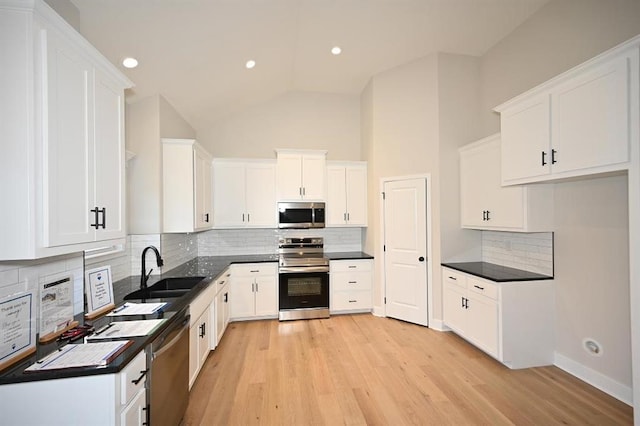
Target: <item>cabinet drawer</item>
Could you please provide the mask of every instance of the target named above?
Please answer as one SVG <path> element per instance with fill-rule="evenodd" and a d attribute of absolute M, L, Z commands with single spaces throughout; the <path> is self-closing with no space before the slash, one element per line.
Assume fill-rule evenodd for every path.
<path fill-rule="evenodd" d="M 215 281 L 213 285 L 214 285 L 215 288 L 214 293 L 216 296 L 222 289 L 223 291 L 224 286 L 230 282 L 231 274 L 230 269 L 226 269 Z"/>
<path fill-rule="evenodd" d="M 146 381 L 146 359 L 145 352 L 143 351 L 139 354 L 138 354 L 130 364 L 121 371 L 121 405 L 126 405 L 140 390 L 144 389 Z"/>
<path fill-rule="evenodd" d="M 238 264 L 232 265 L 234 275 L 243 276 L 268 275 L 273 275 L 277 274 L 278 267 L 277 263 L 271 262 L 263 262 L 265 263 L 243 264 Z"/>
<path fill-rule="evenodd" d="M 494 300 L 497 300 L 498 294 L 498 290 L 497 285 L 484 280 L 478 279 L 471 277 L 467 277 L 467 287 L 469 291 L 486 296 Z"/>
<path fill-rule="evenodd" d="M 138 426 L 146 424 L 146 403 L 145 392 L 141 390 L 137 395 L 128 407 L 127 407 L 122 411 L 120 416 L 121 420 L 120 426 Z"/>
<path fill-rule="evenodd" d="M 331 274 L 330 281 L 331 291 L 342 291 L 365 290 L 370 290 L 372 285 L 371 280 L 371 274 L 366 272 L 364 273 L 337 273 Z"/>
<path fill-rule="evenodd" d="M 368 259 L 364 260 L 349 260 L 331 261 L 330 266 L 331 272 L 339 272 L 368 271 L 372 271 L 372 261 Z"/>
<path fill-rule="evenodd" d="M 358 291 L 348 291 L 334 292 L 332 296 L 332 310 L 352 310 L 371 309 L 372 304 L 371 297 L 371 291 L 362 290 Z"/>
<path fill-rule="evenodd" d="M 462 288 L 467 288 L 467 276 L 464 274 L 448 268 L 442 268 L 443 281 L 444 283 L 458 286 Z"/>

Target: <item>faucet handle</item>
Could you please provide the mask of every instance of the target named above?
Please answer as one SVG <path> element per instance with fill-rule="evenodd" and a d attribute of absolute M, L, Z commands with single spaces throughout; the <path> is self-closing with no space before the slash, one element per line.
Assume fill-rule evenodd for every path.
<path fill-rule="evenodd" d="M 146 273 L 145 282 L 149 279 L 149 278 L 153 270 L 153 268 L 151 268 L 147 274 Z"/>

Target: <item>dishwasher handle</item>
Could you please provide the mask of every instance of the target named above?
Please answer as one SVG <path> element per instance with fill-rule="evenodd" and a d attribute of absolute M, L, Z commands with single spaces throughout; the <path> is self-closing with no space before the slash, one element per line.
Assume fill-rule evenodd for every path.
<path fill-rule="evenodd" d="M 183 334 L 188 331 L 188 327 L 190 319 L 190 315 L 186 315 L 179 326 L 175 326 L 174 330 L 171 330 L 167 335 L 163 337 L 164 340 L 159 344 L 159 348 L 156 350 L 154 349 L 152 353 L 151 358 L 153 360 L 160 356 L 165 352 L 170 349 L 179 341 Z M 164 343 L 172 333 L 173 335 L 176 331 L 177 333 L 168 343 Z"/>

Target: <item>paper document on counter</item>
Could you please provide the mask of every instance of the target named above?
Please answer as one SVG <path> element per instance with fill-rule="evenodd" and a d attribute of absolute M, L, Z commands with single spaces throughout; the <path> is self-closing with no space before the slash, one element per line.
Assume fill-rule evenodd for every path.
<path fill-rule="evenodd" d="M 168 302 L 154 303 L 136 303 L 126 302 L 126 303 L 106 315 L 109 316 L 137 315 L 149 315 L 155 313 L 165 306 Z"/>
<path fill-rule="evenodd" d="M 128 341 L 107 342 L 103 342 L 88 344 L 69 344 L 54 352 L 27 368 L 24 372 L 81 367 L 101 366 L 106 365 L 121 353 L 121 352 L 134 341 Z"/>
<path fill-rule="evenodd" d="M 99 330 L 97 330 L 95 334 L 88 337 L 88 341 L 104 339 L 141 336 L 145 336 L 151 333 L 167 319 L 154 319 L 152 320 L 126 321 L 118 322 L 112 322 L 107 326 Z"/>

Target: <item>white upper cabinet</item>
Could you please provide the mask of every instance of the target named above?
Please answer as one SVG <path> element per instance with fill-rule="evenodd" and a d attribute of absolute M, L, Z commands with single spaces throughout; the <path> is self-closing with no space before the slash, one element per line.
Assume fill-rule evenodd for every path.
<path fill-rule="evenodd" d="M 327 165 L 327 201 L 326 205 L 327 217 L 327 226 L 367 226 L 367 164 L 364 162 L 329 162 Z"/>
<path fill-rule="evenodd" d="M 462 228 L 531 232 L 551 231 L 553 222 L 553 186 L 544 184 L 523 186 L 502 187 L 500 173 L 500 133 L 459 148 L 460 164 L 461 224 Z"/>
<path fill-rule="evenodd" d="M 276 190 L 276 162 L 269 160 L 213 159 L 213 171 L 214 227 L 219 228 L 237 228 L 252 227 L 273 228 L 277 227 Z"/>
<path fill-rule="evenodd" d="M 326 159 L 326 151 L 277 150 L 277 201 L 296 201 L 300 200 L 319 201 L 325 201 Z"/>
<path fill-rule="evenodd" d="M 211 175 L 212 162 L 210 155 L 193 139 L 162 139 L 163 153 L 163 232 L 171 233 L 194 232 L 212 228 Z"/>
<path fill-rule="evenodd" d="M 126 234 L 124 218 L 124 89 L 132 86 L 131 82 L 123 75 L 43 1 L 23 3 L 0 1 L 0 39 L 8 41 L 0 45 L 0 55 L 13 58 L 4 65 L 0 78 L 0 112 L 3 117 L 0 152 L 0 190 L 4 204 L 12 207 L 0 213 L 0 260 L 37 258 L 73 252 L 121 242 Z"/>
<path fill-rule="evenodd" d="M 574 177 L 626 169 L 629 161 L 629 149 L 633 138 L 637 139 L 632 129 L 638 129 L 639 75 L 639 55 L 640 37 L 636 37 L 545 83 L 495 108 L 501 115 L 502 149 L 502 183 L 508 185 Z"/>

